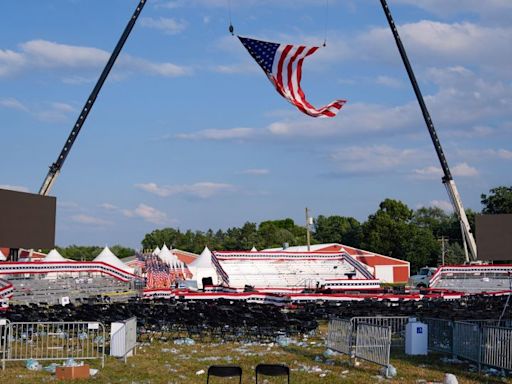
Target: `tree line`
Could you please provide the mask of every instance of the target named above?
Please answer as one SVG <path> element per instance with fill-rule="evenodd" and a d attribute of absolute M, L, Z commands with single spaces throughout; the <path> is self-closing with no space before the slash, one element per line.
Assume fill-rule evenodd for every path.
<path fill-rule="evenodd" d="M 378 209 L 363 222 L 351 217 L 335 215 L 328 216 L 320 215 L 315 218 L 311 232 L 311 244 L 326 243 L 338 243 L 410 261 L 412 272 L 424 265 L 434 266 L 441 262 L 441 248 L 445 249 L 445 263 L 463 263 L 464 257 L 460 224 L 455 214 L 450 214 L 437 207 L 423 207 L 415 210 L 410 208 L 403 202 L 392 199 L 386 199 L 379 204 Z M 205 245 L 214 250 L 249 250 L 255 246 L 258 250 L 275 247 L 282 247 L 285 242 L 292 246 L 306 245 L 306 230 L 304 226 L 298 225 L 290 218 L 265 221 L 259 223 L 247 222 L 240 227 L 234 227 L 223 230 L 192 231 L 173 228 L 157 229 L 145 235 L 141 243 L 143 249 L 152 249 L 165 245 L 195 253 L 200 253 Z M 512 187 L 501 186 L 490 190 L 488 194 L 481 194 L 482 214 L 512 213 Z M 65 248 L 58 247 L 59 252 L 65 257 L 77 260 L 91 260 L 100 253 L 102 247 L 73 245 Z M 118 245 L 110 249 L 121 258 L 135 254 L 135 250 Z M 473 229 L 476 212 L 468 209 L 466 213 Z"/>
<path fill-rule="evenodd" d="M 351 217 L 335 215 L 329 216 L 321 215 L 315 218 L 311 234 L 311 243 L 338 243 L 410 261 L 412 271 L 422 266 L 439 264 L 441 260 L 441 251 L 443 247 L 445 263 L 461 263 L 465 260 L 460 225 L 455 213 L 449 214 L 437 207 L 424 207 L 414 210 L 401 201 L 390 199 L 386 199 L 379 204 L 379 208 L 363 222 Z M 163 244 L 199 254 L 205 246 L 215 250 L 250 250 L 253 246 L 259 250 L 268 248 L 281 247 L 286 243 L 293 246 L 306 244 L 306 228 L 298 225 L 290 218 L 278 220 L 263 221 L 259 225 L 253 222 L 246 222 L 243 226 L 220 230 L 197 231 L 168 228 L 158 229 L 146 234 L 142 242 L 143 249 L 152 249 Z M 512 213 L 512 187 L 501 186 L 490 190 L 489 195 L 481 194 L 482 214 Z M 475 211 L 468 209 L 466 213 L 474 232 Z"/>

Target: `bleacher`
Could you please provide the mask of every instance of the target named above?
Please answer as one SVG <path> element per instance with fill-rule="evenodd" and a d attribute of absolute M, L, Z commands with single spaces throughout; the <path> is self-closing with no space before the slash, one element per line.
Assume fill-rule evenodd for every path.
<path fill-rule="evenodd" d="M 307 253 L 277 252 L 214 252 L 214 255 L 222 268 L 229 278 L 229 287 L 242 288 L 247 285 L 257 288 L 301 287 L 308 288 L 323 285 L 328 279 L 347 279 L 347 273 L 359 278 L 368 278 L 344 259 L 343 254 L 330 252 Z"/>
<path fill-rule="evenodd" d="M 84 300 L 90 297 L 109 297 L 111 301 L 123 300 L 132 297 L 136 296 L 137 292 L 131 289 L 131 283 L 125 282 L 111 278 L 101 277 L 85 277 L 48 279 L 33 277 L 35 278 L 12 278 L 8 280 L 14 285 L 14 292 L 10 302 L 21 304 L 38 303 L 58 304 L 62 297 L 69 297 L 70 301 L 74 302 Z"/>
<path fill-rule="evenodd" d="M 447 289 L 470 293 L 491 292 L 507 291 L 512 290 L 512 265 L 466 265 L 462 266 L 446 266 L 440 267 L 430 281 L 430 287 L 438 289 Z"/>

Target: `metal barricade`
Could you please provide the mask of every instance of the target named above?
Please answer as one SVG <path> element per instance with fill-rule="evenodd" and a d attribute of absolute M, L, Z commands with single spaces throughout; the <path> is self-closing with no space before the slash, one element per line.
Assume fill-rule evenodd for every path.
<path fill-rule="evenodd" d="M 344 319 L 330 319 L 328 326 L 327 347 L 335 351 L 346 354 L 350 356 L 352 353 L 352 326 L 350 320 Z"/>
<path fill-rule="evenodd" d="M 8 334 L 10 324 L 9 320 L 5 319 L 0 319 L 0 361 L 2 361 L 2 369 L 5 369 L 5 359 L 7 352 L 7 342 L 9 338 L 9 332 Z"/>
<path fill-rule="evenodd" d="M 46 360 L 64 360 L 70 358 L 79 360 L 94 359 L 101 359 L 102 368 L 104 367 L 105 355 L 105 326 L 99 322 L 11 322 L 7 328 L 7 337 L 2 358 L 2 365 L 4 369 L 6 361 L 21 361 L 29 359 Z"/>
<path fill-rule="evenodd" d="M 474 361 L 480 365 L 481 359 L 481 352 L 480 348 L 481 344 L 481 337 L 482 335 L 478 324 L 457 321 L 453 323 L 453 355 Z"/>
<path fill-rule="evenodd" d="M 482 335 L 481 362 L 482 364 L 505 369 L 512 370 L 512 328 L 489 327 L 485 326 L 482 329 Z"/>
<path fill-rule="evenodd" d="M 389 366 L 391 342 L 391 328 L 388 326 L 384 326 L 359 323 L 357 327 L 356 335 L 355 356 L 356 358 L 360 358 L 386 367 Z"/>
<path fill-rule="evenodd" d="M 435 319 L 431 318 L 427 318 L 422 320 L 428 325 L 428 348 L 429 352 L 438 352 L 452 354 L 453 350 L 453 322 L 449 320 Z"/>
<path fill-rule="evenodd" d="M 406 316 L 376 316 L 372 317 L 355 317 L 351 318 L 352 329 L 357 330 L 358 324 L 361 323 L 390 327 L 392 336 L 391 337 L 393 347 L 399 347 L 405 345 L 405 331 L 406 325 L 409 321 L 410 317 Z"/>

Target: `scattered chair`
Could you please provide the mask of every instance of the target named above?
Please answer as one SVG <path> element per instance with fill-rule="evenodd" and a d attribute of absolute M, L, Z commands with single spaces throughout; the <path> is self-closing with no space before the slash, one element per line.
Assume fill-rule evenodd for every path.
<path fill-rule="evenodd" d="M 260 364 L 255 367 L 256 384 L 258 383 L 258 374 L 266 376 L 287 376 L 288 384 L 290 383 L 290 370 L 288 366 L 280 364 Z"/>
<path fill-rule="evenodd" d="M 228 365 L 216 365 L 208 367 L 207 378 L 207 384 L 209 383 L 209 376 L 224 377 L 239 377 L 239 384 L 243 383 L 242 382 L 242 368 L 238 366 Z"/>

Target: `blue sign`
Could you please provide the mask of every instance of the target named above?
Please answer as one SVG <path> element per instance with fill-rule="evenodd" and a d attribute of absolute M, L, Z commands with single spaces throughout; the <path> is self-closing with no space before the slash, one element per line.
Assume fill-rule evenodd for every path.
<path fill-rule="evenodd" d="M 417 334 L 422 334 L 423 332 L 423 328 L 421 327 L 419 327 L 415 330 L 417 330 Z"/>

